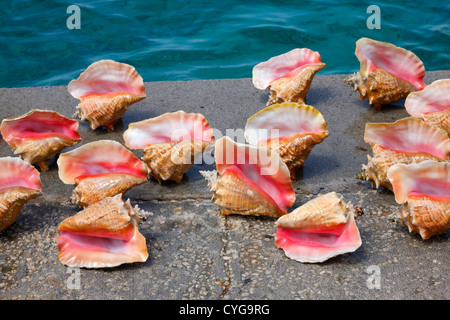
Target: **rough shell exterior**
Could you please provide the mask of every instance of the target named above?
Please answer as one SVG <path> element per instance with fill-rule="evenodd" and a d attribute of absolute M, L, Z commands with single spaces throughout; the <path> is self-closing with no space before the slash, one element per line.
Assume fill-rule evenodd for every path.
<path fill-rule="evenodd" d="M 382 105 L 388 104 L 402 99 L 407 97 L 409 93 L 416 91 L 416 88 L 408 82 L 393 76 L 387 72 L 379 68 L 378 70 L 371 72 L 366 76 L 361 75 L 359 72 L 352 75 L 345 79 L 345 82 L 353 87 L 355 91 L 359 91 L 360 96 L 360 100 L 368 99 L 369 103 L 374 106 L 375 109 L 380 109 Z"/>
<path fill-rule="evenodd" d="M 86 207 L 103 199 L 109 197 L 119 194 L 124 194 L 134 187 L 147 182 L 147 179 L 130 174 L 120 173 L 116 174 L 113 173 L 109 174 L 78 179 L 77 179 L 75 188 L 70 199 L 71 203 L 82 207 Z"/>
<path fill-rule="evenodd" d="M 342 196 L 334 191 L 326 194 L 320 195 L 313 199 L 307 202 L 290 213 L 281 217 L 276 221 L 276 225 L 286 228 L 293 229 L 323 229 L 332 228 L 346 223 L 351 215 L 358 216 L 360 213 L 359 209 L 355 208 L 350 202 L 345 202 Z"/>
<path fill-rule="evenodd" d="M 416 232 L 424 239 L 444 233 L 450 228 L 450 201 L 432 201 L 424 197 L 420 198 L 410 198 L 407 203 L 403 204 L 399 210 L 399 216 L 403 222 L 408 228 L 410 232 Z"/>
<path fill-rule="evenodd" d="M 309 90 L 315 74 L 321 70 L 326 66 L 323 62 L 319 64 L 313 64 L 304 68 L 301 72 L 294 76 L 290 77 L 283 77 L 279 79 L 272 82 L 269 88 L 270 92 L 269 101 L 268 99 L 267 105 L 276 104 L 284 102 L 296 102 L 302 104 L 306 103 L 306 97 Z"/>
<path fill-rule="evenodd" d="M 195 159 L 211 144 L 208 142 L 197 140 L 185 140 L 180 142 L 162 143 L 152 145 L 144 149 L 144 153 L 142 159 L 145 163 L 147 167 L 149 175 L 160 181 L 172 180 L 178 183 L 182 181 L 184 175 L 191 167 L 195 163 Z"/>

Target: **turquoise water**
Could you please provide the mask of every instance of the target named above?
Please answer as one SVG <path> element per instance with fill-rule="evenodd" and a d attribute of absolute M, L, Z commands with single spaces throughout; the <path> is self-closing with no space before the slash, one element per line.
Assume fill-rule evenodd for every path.
<path fill-rule="evenodd" d="M 0 16 L 1 29 L 0 38 L 0 87 L 40 86 L 47 85 L 66 85 L 71 79 L 76 78 L 90 64 L 98 60 L 107 58 L 132 64 L 146 81 L 167 81 L 251 77 L 252 66 L 271 57 L 298 47 L 306 47 L 319 52 L 327 65 L 319 74 L 351 73 L 359 69 L 359 63 L 354 55 L 355 43 L 362 36 L 393 43 L 412 51 L 423 61 L 427 70 L 450 69 L 449 49 L 450 45 L 450 3 L 445 1 L 283 1 L 180 1 L 87 1 L 86 2 L 58 1 L 2 1 Z M 66 21 L 71 14 L 66 12 L 68 5 L 79 5 L 81 12 L 81 29 L 67 29 Z M 368 29 L 366 23 L 371 14 L 366 12 L 368 5 L 378 5 L 381 10 L 381 29 Z"/>

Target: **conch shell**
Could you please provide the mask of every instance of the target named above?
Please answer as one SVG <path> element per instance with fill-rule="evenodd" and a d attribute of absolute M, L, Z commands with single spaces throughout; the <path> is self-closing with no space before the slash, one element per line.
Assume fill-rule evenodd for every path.
<path fill-rule="evenodd" d="M 405 101 L 405 110 L 412 116 L 417 117 L 423 120 L 428 124 L 435 126 L 445 131 L 450 137 L 450 79 L 440 79 L 442 80 L 437 80 L 427 86 L 421 91 L 409 93 Z"/>
<path fill-rule="evenodd" d="M 145 98 L 145 88 L 142 77 L 139 75 L 133 66 L 111 60 L 101 60 L 90 65 L 78 78 L 71 81 L 68 85 L 68 91 L 74 97 L 80 100 L 77 110 L 74 116 L 88 121 L 93 130 L 101 126 L 106 127 L 108 131 L 114 130 L 114 123 L 126 112 L 130 105 L 139 101 Z"/>
<path fill-rule="evenodd" d="M 409 117 L 395 121 L 394 123 L 367 123 L 365 130 L 364 141 L 370 144 L 372 148 L 374 156 L 372 157 L 368 156 L 368 164 L 363 166 L 363 178 L 375 183 L 377 188 L 382 186 L 392 191 L 392 186 L 387 176 L 388 169 L 393 165 L 398 163 L 409 164 L 419 163 L 425 160 L 445 161 L 449 159 L 450 151 L 450 139 L 443 130 L 431 126 L 417 118 Z"/>
<path fill-rule="evenodd" d="M 350 202 L 346 203 L 341 195 L 334 192 L 330 192 L 319 196 L 299 207 L 290 213 L 282 216 L 276 221 L 277 230 L 275 236 L 275 243 L 277 247 L 283 249 L 287 257 L 303 263 L 318 263 L 323 262 L 335 256 L 355 251 L 361 246 L 362 242 L 355 220 L 356 216 L 362 215 L 362 209 L 353 206 Z"/>
<path fill-rule="evenodd" d="M 344 81 L 360 92 L 360 99 L 368 98 L 369 102 L 376 109 L 380 109 L 382 105 L 391 103 L 407 97 L 410 92 L 421 90 L 426 86 L 423 80 L 425 73 L 425 69 L 421 60 L 412 52 L 389 43 L 374 40 L 367 38 L 361 38 L 356 43 L 356 47 L 355 54 L 360 62 L 360 71 L 348 77 Z"/>
<path fill-rule="evenodd" d="M 133 187 L 147 182 L 147 173 L 144 163 L 134 156 L 132 152 L 128 150 L 118 142 L 109 140 L 101 140 L 89 143 L 78 148 L 65 153 L 61 154 L 58 160 L 59 174 L 59 178 L 66 184 L 74 184 L 76 185 L 71 198 L 71 203 L 86 207 L 107 197 L 125 193 Z"/>
<path fill-rule="evenodd" d="M 81 138 L 78 132 L 78 122 L 67 118 L 57 112 L 44 110 L 35 109 L 24 115 L 3 120 L 0 126 L 0 131 L 3 137 L 10 147 L 14 150 L 14 154 L 20 155 L 22 159 L 31 164 L 37 164 L 43 172 L 48 170 L 49 160 L 57 155 L 64 149 L 80 142 Z"/>
<path fill-rule="evenodd" d="M 172 180 L 178 183 L 182 180 L 184 175 L 194 163 L 196 158 L 214 141 L 213 131 L 203 115 L 195 113 L 186 113 L 182 110 L 171 113 L 166 113 L 157 117 L 130 124 L 123 136 L 126 146 L 131 149 L 140 149 L 144 150 L 143 158 L 148 170 L 149 175 L 154 177 L 159 181 Z"/>
<path fill-rule="evenodd" d="M 264 215 L 276 217 L 286 214 L 288 209 L 292 206 L 295 200 L 295 193 L 293 189 L 288 168 L 279 155 L 267 148 L 237 143 L 226 136 L 216 141 L 215 152 L 216 170 L 200 172 L 206 178 L 213 195 L 212 199 L 221 209 L 222 215 L 238 214 L 259 216 Z"/>
<path fill-rule="evenodd" d="M 295 174 L 298 168 L 303 166 L 310 153 L 315 145 L 321 143 L 329 134 L 327 128 L 327 124 L 320 112 L 313 107 L 308 105 L 300 105 L 296 103 L 283 103 L 272 105 L 256 113 L 247 120 L 245 131 L 245 138 L 249 144 L 267 147 L 279 153 L 282 159 L 288 167 L 292 181 L 296 180 Z"/>
<path fill-rule="evenodd" d="M 427 239 L 433 236 L 441 234 L 450 229 L 450 162 L 439 162 L 428 160 L 417 164 L 406 165 L 402 164 L 393 165 L 388 172 L 388 177 L 392 184 L 396 202 L 400 204 L 399 215 L 403 222 L 408 228 L 410 232 L 419 233 L 423 239 Z"/>
<path fill-rule="evenodd" d="M 145 239 L 137 227 L 140 220 L 140 210 L 137 206 L 133 208 L 128 200 L 124 203 L 121 193 L 113 197 L 108 197 L 88 207 L 63 221 L 58 228 L 59 236 L 55 238 L 60 252 L 58 256 L 61 263 L 69 267 L 92 268 L 104 268 L 115 267 L 125 263 L 144 262 L 148 259 L 148 252 Z"/>
<path fill-rule="evenodd" d="M 258 64 L 252 69 L 252 78 L 254 86 L 258 89 L 264 90 L 268 88 L 270 91 L 270 96 L 267 105 L 285 102 L 296 102 L 303 105 L 306 101 L 306 96 L 312 81 L 316 73 L 324 68 L 326 64 L 321 62 L 321 57 L 319 53 L 306 48 L 297 48 L 283 54 L 273 57 L 266 61 Z"/>
<path fill-rule="evenodd" d="M 18 158 L 6 157 L 0 159 L 0 231 L 2 231 L 14 223 L 20 214 L 23 207 L 28 201 L 42 195 L 42 189 L 39 171 L 27 162 Z"/>

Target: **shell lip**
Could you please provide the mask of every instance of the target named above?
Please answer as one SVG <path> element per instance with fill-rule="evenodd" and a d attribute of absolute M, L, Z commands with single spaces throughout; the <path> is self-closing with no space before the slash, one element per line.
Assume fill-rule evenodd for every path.
<path fill-rule="evenodd" d="M 26 140 L 31 139 L 37 140 L 56 137 L 59 137 L 71 140 L 75 142 L 81 141 L 81 137 L 78 131 L 79 122 L 78 121 L 67 118 L 55 111 L 39 109 L 34 109 L 21 116 L 8 118 L 3 120 L 0 126 L 0 131 L 5 141 L 11 146 L 19 145 Z M 53 117 L 55 119 L 49 119 Z"/>
<path fill-rule="evenodd" d="M 30 164 L 19 158 L 9 157 L 0 158 L 0 164 L 7 170 L 0 170 L 0 192 L 10 188 L 21 188 L 42 192 L 42 184 L 40 179 L 40 175 L 39 171 Z"/>
<path fill-rule="evenodd" d="M 265 89 L 266 89 L 271 86 L 271 84 L 275 82 L 280 79 L 285 78 L 290 78 L 294 77 L 299 74 L 304 70 L 310 67 L 312 67 L 314 66 L 318 68 L 318 71 L 322 70 L 326 65 L 326 64 L 322 62 L 318 62 L 316 63 L 308 63 L 301 66 L 290 71 L 286 74 L 275 79 L 270 82 Z"/>
<path fill-rule="evenodd" d="M 132 237 L 128 240 L 124 240 L 107 237 L 96 237 L 91 235 L 74 233 L 62 231 L 59 236 L 55 238 L 60 253 L 58 255 L 60 262 L 68 266 L 72 266 L 90 268 L 115 267 L 126 263 L 145 262 L 149 255 L 146 246 L 145 239 L 136 227 L 134 228 L 131 235 Z"/>
<path fill-rule="evenodd" d="M 275 243 L 278 247 L 283 249 L 287 257 L 303 263 L 320 263 L 338 255 L 356 251 L 362 244 L 361 238 L 353 216 L 352 214 L 347 222 L 341 227 L 328 230 L 324 232 L 308 232 L 308 230 L 299 230 L 289 229 L 278 226 L 275 235 Z"/>
<path fill-rule="evenodd" d="M 327 129 L 327 123 L 320 112 L 312 106 L 290 102 L 285 102 L 278 104 L 274 104 L 259 111 L 250 117 L 247 121 L 244 132 L 244 137 L 249 144 L 258 145 L 275 139 L 282 140 L 288 139 L 299 136 L 311 134 L 327 137 L 330 133 Z M 277 120 L 283 115 L 288 115 L 290 111 L 295 113 L 284 121 Z M 308 119 L 310 123 L 303 123 L 309 116 L 314 116 Z M 299 117 L 301 123 L 295 121 Z M 284 133 L 279 131 L 284 128 Z"/>
<path fill-rule="evenodd" d="M 394 76 L 410 83 L 418 90 L 422 90 L 426 85 L 423 81 L 425 74 L 425 68 L 421 60 L 413 52 L 386 42 L 375 40 L 368 38 L 361 38 L 356 43 L 355 55 L 356 55 L 361 64 L 360 73 L 362 76 L 366 76 L 371 72 L 380 69 L 384 70 Z M 410 63 L 406 67 L 406 69 L 397 69 L 405 65 L 395 61 L 390 61 L 400 56 L 403 56 L 409 59 Z M 383 48 L 382 55 L 378 57 L 377 47 Z M 414 74 L 408 74 L 414 71 Z"/>
<path fill-rule="evenodd" d="M 427 114 L 446 110 L 450 110 L 450 79 L 439 79 L 426 86 L 423 90 L 415 92 L 411 92 L 407 97 L 404 104 L 406 110 L 411 116 L 418 117 Z"/>
<path fill-rule="evenodd" d="M 417 198 L 427 198 L 434 201 L 445 202 L 450 202 L 450 163 L 431 160 L 427 160 L 414 164 L 396 164 L 391 166 L 387 172 L 387 176 L 392 184 L 396 202 L 399 204 L 407 203 L 408 199 Z"/>
<path fill-rule="evenodd" d="M 147 172 L 143 172 L 139 174 L 134 174 L 127 171 L 112 171 L 110 172 L 99 173 L 93 174 L 85 174 L 78 176 L 73 179 L 74 183 L 78 183 L 83 180 L 85 179 L 94 178 L 104 177 L 112 175 L 128 175 L 133 176 L 139 178 L 144 181 L 147 181 Z"/>
<path fill-rule="evenodd" d="M 17 185 L 14 185 L 10 186 L 5 186 L 7 187 L 0 186 L 0 193 L 6 192 L 12 190 L 23 191 L 24 193 L 28 193 L 33 192 L 37 194 L 35 195 L 42 195 L 42 186 L 29 187 L 27 186 Z"/>
<path fill-rule="evenodd" d="M 145 92 L 145 86 L 142 78 L 136 70 L 134 66 L 125 63 L 119 62 L 109 59 L 105 59 L 94 62 L 80 74 L 78 78 L 70 81 L 68 85 L 68 92 L 75 98 L 82 100 L 89 96 L 95 95 L 122 94 L 131 94 L 142 99 L 146 97 Z M 116 81 L 116 85 L 118 85 L 118 89 L 113 88 L 115 83 L 113 78 L 118 77 L 117 70 L 119 69 L 124 69 L 127 73 L 119 75 L 123 77 L 131 75 L 135 79 L 118 79 L 121 81 Z M 96 79 L 92 84 L 94 87 L 98 85 L 97 90 L 91 90 L 90 77 Z M 110 72 L 107 70 L 107 66 L 111 66 L 116 72 Z M 105 70 L 109 72 L 107 78 L 106 76 L 100 72 Z"/>
<path fill-rule="evenodd" d="M 90 232 L 77 231 L 73 229 L 68 226 L 63 226 L 62 224 L 58 227 L 58 231 L 62 236 L 65 232 L 81 236 L 87 236 L 97 238 L 107 238 L 124 241 L 129 241 L 133 238 L 135 230 L 134 224 L 131 219 L 129 225 L 125 229 L 120 232 L 116 232 L 116 230 L 108 230 L 101 228 L 101 227 L 95 230 L 90 230 Z"/>
<path fill-rule="evenodd" d="M 77 179 L 81 177 L 86 177 L 99 176 L 111 174 L 130 174 L 143 179 L 147 177 L 147 172 L 145 164 L 140 160 L 130 151 L 123 146 L 119 142 L 112 140 L 100 140 L 88 143 L 76 149 L 67 152 L 60 155 L 57 161 L 59 178 L 66 184 L 75 184 Z M 84 159 L 89 156 L 101 158 L 89 159 Z M 111 155 L 111 152 L 116 152 L 116 155 Z M 115 162 L 110 162 L 111 159 L 116 160 Z M 122 158 L 118 158 L 121 154 Z M 107 157 L 108 153 L 110 158 Z"/>
<path fill-rule="evenodd" d="M 147 172 L 144 167 L 142 170 L 141 170 L 134 172 L 123 170 L 110 170 L 108 171 L 107 167 L 105 167 L 105 171 L 97 173 L 85 173 L 75 176 L 70 177 L 70 179 L 68 178 L 62 178 L 60 177 L 63 182 L 67 184 L 75 184 L 85 179 L 93 178 L 104 177 L 112 175 L 127 175 L 134 176 L 141 179 L 141 180 L 146 181 L 147 179 Z"/>
<path fill-rule="evenodd" d="M 111 92 L 99 93 L 93 92 L 89 92 L 83 95 L 78 98 L 82 101 L 86 99 L 86 98 L 99 97 L 104 97 L 108 96 L 115 97 L 113 96 L 132 95 L 137 101 L 137 99 L 141 100 L 147 97 L 145 93 L 136 93 L 124 91 L 113 91 Z"/>
<path fill-rule="evenodd" d="M 281 137 L 276 137 L 276 136 L 265 140 L 261 140 L 256 144 L 260 145 L 264 145 L 266 144 L 268 145 L 274 141 L 283 143 L 284 142 L 292 140 L 297 138 L 301 138 L 307 136 L 315 136 L 324 138 L 328 137 L 330 133 L 326 131 L 318 133 L 313 132 L 309 132 L 295 133 L 289 135 L 285 135 Z"/>
<path fill-rule="evenodd" d="M 327 224 L 305 227 L 297 227 L 290 225 L 285 225 L 281 223 L 275 223 L 277 227 L 283 228 L 289 230 L 293 232 L 300 232 L 316 234 L 321 234 L 330 235 L 338 237 L 344 232 L 348 219 L 344 219 L 346 220 L 339 223 L 333 224 Z"/>
<path fill-rule="evenodd" d="M 413 117 L 407 117 L 396 121 L 392 123 L 367 123 L 365 128 L 364 141 L 372 145 L 372 149 L 376 145 L 379 150 L 389 150 L 402 153 L 409 154 L 425 153 L 446 161 L 450 155 L 450 139 L 445 131 L 439 128 L 433 127 L 427 124 L 423 120 Z M 385 134 L 390 130 L 402 130 L 409 133 L 403 136 L 406 140 L 402 140 L 401 137 L 392 133 L 388 135 Z M 412 140 L 414 137 L 423 139 L 427 138 L 437 140 L 432 142 L 428 141 L 421 143 Z M 393 144 L 389 145 L 389 141 Z M 384 139 L 390 139 L 387 141 Z"/>
<path fill-rule="evenodd" d="M 317 65 L 326 66 L 321 61 L 320 55 L 317 51 L 313 51 L 307 48 L 297 48 L 290 51 L 273 57 L 266 61 L 259 63 L 253 67 L 252 73 L 253 83 L 256 88 L 263 90 L 268 88 L 272 82 L 289 75 L 290 76 L 297 74 L 303 70 L 308 66 Z"/>
<path fill-rule="evenodd" d="M 174 112 L 167 112 L 156 117 L 143 120 L 138 122 L 130 123 L 128 128 L 123 135 L 124 140 L 127 147 L 134 150 L 141 149 L 145 149 L 155 144 L 162 143 L 175 143 L 190 140 L 194 141 L 198 140 L 203 142 L 210 143 L 214 143 L 214 134 L 212 129 L 205 117 L 199 113 L 187 113 L 182 110 Z"/>

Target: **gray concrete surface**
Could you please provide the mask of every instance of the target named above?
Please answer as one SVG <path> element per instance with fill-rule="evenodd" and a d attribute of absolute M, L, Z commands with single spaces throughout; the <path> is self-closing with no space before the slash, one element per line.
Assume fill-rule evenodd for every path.
<path fill-rule="evenodd" d="M 369 183 L 355 178 L 372 150 L 363 140 L 365 122 L 392 121 L 407 116 L 401 101 L 376 111 L 343 81 L 345 75 L 316 76 L 307 97 L 307 103 L 321 111 L 328 123 L 330 136 L 314 148 L 303 169 L 298 172 L 294 188 L 297 198 L 292 210 L 321 193 L 332 191 L 340 192 L 349 201 L 364 208 L 365 214 L 356 220 L 364 243 L 356 252 L 339 256 L 320 264 L 303 264 L 289 259 L 274 245 L 275 220 L 268 217 L 221 216 L 218 207 L 210 201 L 211 193 L 199 170 L 214 170 L 214 163 L 195 164 L 181 183 L 159 183 L 154 180 L 130 190 L 125 196 L 141 208 L 154 214 L 138 227 L 146 238 L 150 256 L 146 262 L 120 266 L 112 269 L 80 269 L 78 274 L 59 263 L 55 238 L 59 222 L 81 210 L 67 203 L 74 186 L 63 184 L 58 178 L 56 162 L 52 164 L 48 172 L 41 173 L 44 195 L 29 202 L 16 222 L 0 234 L 0 299 L 165 299 L 169 300 L 192 299 L 199 300 L 244 299 L 285 300 L 302 299 L 449 299 L 449 232 L 425 241 L 415 234 L 410 234 L 397 217 L 398 207 L 391 192 L 383 189 L 374 190 Z M 91 130 L 87 122 L 80 122 L 80 133 L 84 143 L 100 139 L 111 139 L 123 143 L 122 135 L 130 123 L 171 111 L 201 112 L 208 120 L 219 138 L 223 135 L 235 135 L 235 140 L 243 142 L 243 130 L 247 118 L 264 107 L 269 93 L 255 89 L 250 78 L 200 81 L 146 83 L 147 98 L 132 106 L 117 124 L 115 131 Z M 68 117 L 74 114 L 77 101 L 68 94 L 66 86 L 0 89 L 0 119 L 23 114 L 34 108 L 54 110 Z M 450 76 L 450 71 L 435 71 L 426 73 L 425 83 Z M 1 139 L 0 156 L 13 156 L 12 149 Z M 379 288 L 371 288 L 367 282 L 379 274 Z M 79 288 L 73 288 L 71 278 L 79 276 Z"/>

